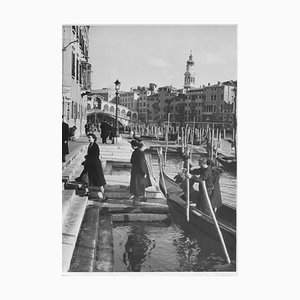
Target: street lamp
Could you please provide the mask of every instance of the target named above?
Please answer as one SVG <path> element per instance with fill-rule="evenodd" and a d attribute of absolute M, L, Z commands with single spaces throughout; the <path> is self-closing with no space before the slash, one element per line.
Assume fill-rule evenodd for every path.
<path fill-rule="evenodd" d="M 116 110 L 115 125 L 115 129 L 116 135 L 115 133 L 116 139 L 116 143 L 117 141 L 117 137 L 119 137 L 119 133 L 118 120 L 118 99 L 119 91 L 121 83 L 118 79 L 113 83 L 115 84 L 116 98 Z"/>
<path fill-rule="evenodd" d="M 74 43 L 79 43 L 79 42 L 78 38 L 77 40 L 72 41 L 67 44 L 62 50 L 62 51 L 66 51 L 66 50 L 68 47 L 69 46 Z"/>

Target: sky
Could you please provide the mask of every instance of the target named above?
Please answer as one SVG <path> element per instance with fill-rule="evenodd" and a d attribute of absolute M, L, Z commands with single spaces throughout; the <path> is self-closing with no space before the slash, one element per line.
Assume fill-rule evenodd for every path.
<path fill-rule="evenodd" d="M 172 85 L 177 88 L 182 88 L 186 69 L 186 63 L 191 51 L 195 62 L 196 80 L 196 86 L 214 84 L 218 81 L 237 80 L 237 27 L 233 25 L 218 25 L 196 26 L 190 25 L 182 26 L 146 26 L 130 25 L 106 26 L 91 26 L 89 35 L 90 45 L 89 55 L 92 66 L 92 89 L 109 88 L 114 88 L 114 83 L 117 78 L 121 83 L 121 90 L 128 91 L 131 87 L 146 86 L 153 82 L 159 86 Z"/>

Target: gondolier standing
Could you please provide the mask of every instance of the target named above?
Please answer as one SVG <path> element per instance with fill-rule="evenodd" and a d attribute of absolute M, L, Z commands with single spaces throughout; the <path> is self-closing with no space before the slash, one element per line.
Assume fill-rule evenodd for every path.
<path fill-rule="evenodd" d="M 199 182 L 205 181 L 208 195 L 210 199 L 212 195 L 214 186 L 213 183 L 213 174 L 211 168 L 208 166 L 206 158 L 200 158 L 199 160 L 199 164 L 201 168 L 201 172 L 200 176 L 187 174 L 189 175 L 187 175 L 191 180 L 192 178 L 195 182 Z M 199 186 L 199 198 L 195 207 L 205 212 L 209 212 L 205 199 L 204 192 L 202 189 L 200 183 Z"/>

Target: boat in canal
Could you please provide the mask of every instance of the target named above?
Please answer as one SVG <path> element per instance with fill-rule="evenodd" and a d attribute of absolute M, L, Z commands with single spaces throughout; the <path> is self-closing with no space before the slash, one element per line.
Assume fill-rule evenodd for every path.
<path fill-rule="evenodd" d="M 168 204 L 171 210 L 175 210 L 182 218 L 186 218 L 186 210 L 187 204 L 185 198 L 185 194 L 182 188 L 173 180 L 166 175 L 162 167 L 160 168 L 159 183 L 160 187 L 162 191 L 168 200 Z M 236 208 L 226 204 L 223 204 L 216 214 L 217 221 L 220 229 L 224 238 L 225 243 L 235 254 L 236 244 Z M 190 223 L 213 238 L 219 240 L 218 234 L 212 217 L 207 213 L 195 207 L 196 206 L 193 202 L 190 206 Z"/>
<path fill-rule="evenodd" d="M 237 164 L 236 158 L 232 156 L 227 156 L 223 154 L 219 153 L 218 154 L 216 158 L 216 159 L 224 168 L 225 169 L 234 172 L 236 172 Z"/>

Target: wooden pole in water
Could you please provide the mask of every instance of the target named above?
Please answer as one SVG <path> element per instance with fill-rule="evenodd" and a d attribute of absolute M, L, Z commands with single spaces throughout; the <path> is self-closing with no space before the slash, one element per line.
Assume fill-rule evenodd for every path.
<path fill-rule="evenodd" d="M 166 131 L 166 138 L 165 136 L 166 142 L 165 156 L 164 165 L 166 166 L 167 153 L 168 143 L 168 139 L 169 127 L 170 117 L 170 113 L 168 113 L 168 121 Z"/>
<path fill-rule="evenodd" d="M 195 118 L 194 116 L 193 124 L 192 135 L 191 140 L 192 138 L 191 142 L 191 146 L 190 159 L 192 162 L 193 147 L 195 132 Z"/>
<path fill-rule="evenodd" d="M 211 141 L 211 160 L 213 160 L 213 148 L 214 134 L 214 124 L 212 124 L 212 128 Z"/>
<path fill-rule="evenodd" d="M 183 127 L 181 128 L 182 134 L 181 139 L 182 149 L 182 153 L 184 153 L 184 128 Z"/>
<path fill-rule="evenodd" d="M 163 159 L 162 148 L 158 148 L 160 149 L 157 149 L 158 155 L 159 168 L 160 172 L 160 176 L 162 176 L 163 187 L 165 191 L 165 195 L 167 198 L 168 192 L 166 188 L 165 182 L 163 174 L 163 170 L 162 161 Z"/>
<path fill-rule="evenodd" d="M 187 146 L 188 131 L 188 124 L 187 122 L 185 129 L 185 143 L 184 148 L 188 147 Z"/>
<path fill-rule="evenodd" d="M 202 139 L 202 131 L 203 133 L 202 128 L 200 128 L 199 131 L 200 132 L 199 135 L 199 145 L 201 145 Z"/>
<path fill-rule="evenodd" d="M 188 222 L 189 222 L 190 216 L 190 191 L 189 176 L 188 178 L 189 172 L 189 158 L 187 161 L 186 181 L 186 217 Z"/>
<path fill-rule="evenodd" d="M 215 225 L 221 242 L 223 250 L 225 254 L 227 261 L 229 264 L 231 263 L 230 258 L 228 254 L 228 252 L 224 241 L 223 236 L 219 227 L 218 223 L 216 219 L 215 214 L 211 205 L 211 204 L 207 191 L 205 181 L 201 181 L 201 183 L 205 196 L 210 212 Z"/>
<path fill-rule="evenodd" d="M 215 164 L 216 164 L 218 152 L 218 150 L 220 146 L 220 141 L 221 131 L 220 129 L 220 133 L 217 127 L 216 134 L 216 145 L 215 160 Z"/>

